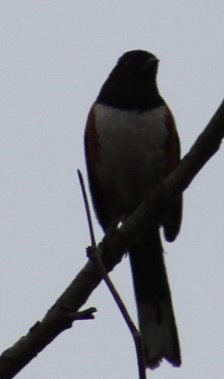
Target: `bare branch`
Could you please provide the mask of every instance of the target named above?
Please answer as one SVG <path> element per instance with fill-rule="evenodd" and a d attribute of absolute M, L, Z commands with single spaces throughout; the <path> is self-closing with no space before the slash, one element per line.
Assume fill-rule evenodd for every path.
<path fill-rule="evenodd" d="M 98 269 L 98 270 L 105 282 L 107 286 L 125 321 L 133 338 L 135 346 L 138 366 L 139 379 L 146 379 L 146 374 L 144 358 L 144 353 L 142 335 L 136 327 L 129 314 L 119 294 L 109 276 L 103 265 L 100 257 L 97 250 L 96 245 L 93 225 L 91 217 L 90 209 L 88 199 L 82 174 L 80 170 L 78 170 L 78 175 L 82 192 L 85 207 L 89 229 L 91 242 L 92 246 L 86 249 L 87 251 L 87 257 L 93 261 Z"/>
<path fill-rule="evenodd" d="M 83 178 L 82 174 L 80 170 L 77 170 L 79 180 L 82 192 L 84 202 L 87 218 L 89 229 L 90 236 L 91 242 L 92 247 L 96 248 L 96 240 L 95 240 L 93 224 L 92 222 L 90 209 L 87 195 Z"/>
<path fill-rule="evenodd" d="M 124 253 L 135 239 L 139 232 L 146 224 L 148 228 L 155 217 L 162 213 L 163 207 L 174 200 L 178 195 L 186 189 L 197 174 L 204 165 L 219 148 L 222 139 L 224 135 L 224 100 L 204 131 L 198 138 L 188 154 L 184 157 L 177 169 L 156 189 L 150 195 L 126 221 L 119 229 L 105 236 L 103 240 L 98 246 L 98 253 L 107 272 L 111 271 L 116 264 L 120 262 Z M 91 293 L 101 281 L 101 276 L 93 262 L 89 261 L 88 262 L 73 281 L 48 312 L 42 321 L 38 323 L 31 329 L 26 336 L 21 338 L 18 342 L 3 353 L 0 358 L 0 379 L 11 379 L 42 350 L 55 338 L 64 330 L 71 327 L 71 321 L 64 321 L 63 317 L 59 316 L 61 309 L 68 309 L 72 312 L 77 312 L 80 307 L 84 304 Z"/>
<path fill-rule="evenodd" d="M 97 310 L 95 309 L 97 308 L 91 307 L 87 309 L 82 311 L 76 312 L 71 314 L 72 320 L 72 321 L 81 320 L 90 320 L 94 319 L 94 315 L 93 312 L 94 314 Z"/>
<path fill-rule="evenodd" d="M 125 322 L 128 327 L 134 341 L 136 352 L 137 361 L 138 367 L 139 379 L 146 379 L 146 375 L 144 355 L 143 342 L 142 335 L 135 325 L 130 316 L 119 294 L 109 276 L 103 265 L 99 255 L 97 249 L 89 248 L 87 255 L 96 265 L 109 290 L 113 297 L 115 302 L 119 309 Z"/>

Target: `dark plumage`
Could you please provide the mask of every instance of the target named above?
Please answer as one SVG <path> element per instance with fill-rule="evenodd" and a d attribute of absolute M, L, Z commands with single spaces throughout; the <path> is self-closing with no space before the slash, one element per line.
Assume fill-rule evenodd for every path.
<path fill-rule="evenodd" d="M 174 170 L 179 163 L 180 155 L 180 146 L 173 116 L 157 88 L 156 77 L 158 66 L 158 60 L 153 54 L 139 50 L 135 50 L 126 53 L 121 57 L 102 87 L 97 98 L 90 111 L 87 121 L 85 136 L 85 145 L 86 159 L 90 189 L 95 210 L 99 221 L 104 231 L 117 224 L 134 211 L 149 191 L 162 179 Z M 153 228 L 143 231 L 136 242 L 132 245 L 129 252 L 140 327 L 143 335 L 146 365 L 151 368 L 157 367 L 162 359 L 166 359 L 175 366 L 179 366 L 181 362 L 179 343 L 168 281 L 163 256 L 163 251 L 159 228 L 163 227 L 165 238 L 169 241 L 174 241 L 180 229 L 182 210 L 182 196 L 165 212 L 162 220 L 156 220 Z"/>

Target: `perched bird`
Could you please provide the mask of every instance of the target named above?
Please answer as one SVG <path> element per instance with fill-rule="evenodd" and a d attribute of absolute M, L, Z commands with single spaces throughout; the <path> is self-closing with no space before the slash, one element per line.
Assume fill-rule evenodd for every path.
<path fill-rule="evenodd" d="M 100 224 L 105 232 L 110 228 L 116 226 L 134 211 L 151 189 L 176 168 L 180 159 L 180 144 L 172 114 L 157 88 L 156 77 L 159 61 L 153 54 L 140 50 L 134 50 L 125 53 L 119 60 L 102 87 L 96 100 L 90 110 L 86 124 L 85 137 L 85 150 L 89 184 L 95 211 Z M 166 241 L 174 241 L 180 229 L 182 210 L 182 197 L 180 196 L 166 211 L 161 220 L 156 220 L 152 228 L 143 230 L 138 239 L 134 242 L 129 251 L 140 328 L 143 338 L 146 367 L 153 368 L 158 366 L 163 358 L 178 367 L 181 363 L 180 351 L 177 331 L 169 286 L 163 256 L 163 250 L 160 234 L 160 228 L 162 226 Z"/>

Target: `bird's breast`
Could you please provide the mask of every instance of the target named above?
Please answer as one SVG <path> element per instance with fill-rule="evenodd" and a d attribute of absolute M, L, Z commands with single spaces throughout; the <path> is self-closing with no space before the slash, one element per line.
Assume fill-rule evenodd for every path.
<path fill-rule="evenodd" d="M 167 136 L 167 131 L 165 119 L 166 115 L 165 106 L 161 106 L 155 109 L 144 112 L 120 110 L 100 104 L 96 104 L 94 109 L 95 123 L 99 144 L 99 154 L 100 158 L 97 165 L 97 174 L 115 200 L 123 210 L 128 212 L 133 210 L 143 198 L 145 194 L 160 178 L 164 169 L 165 161 L 164 152 Z"/>

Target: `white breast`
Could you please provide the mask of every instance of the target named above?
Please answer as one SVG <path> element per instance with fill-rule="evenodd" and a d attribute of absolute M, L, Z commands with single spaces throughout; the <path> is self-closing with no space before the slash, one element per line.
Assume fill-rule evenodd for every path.
<path fill-rule="evenodd" d="M 167 132 L 165 124 L 165 106 L 161 106 L 153 110 L 144 112 L 120 110 L 100 104 L 95 105 L 95 117 L 97 132 L 100 141 L 101 151 L 101 162 L 98 168 L 99 174 L 113 193 L 116 194 L 117 200 L 126 210 L 133 210 L 142 199 L 147 190 L 150 189 L 159 178 L 163 167 L 163 148 L 166 142 Z"/>

